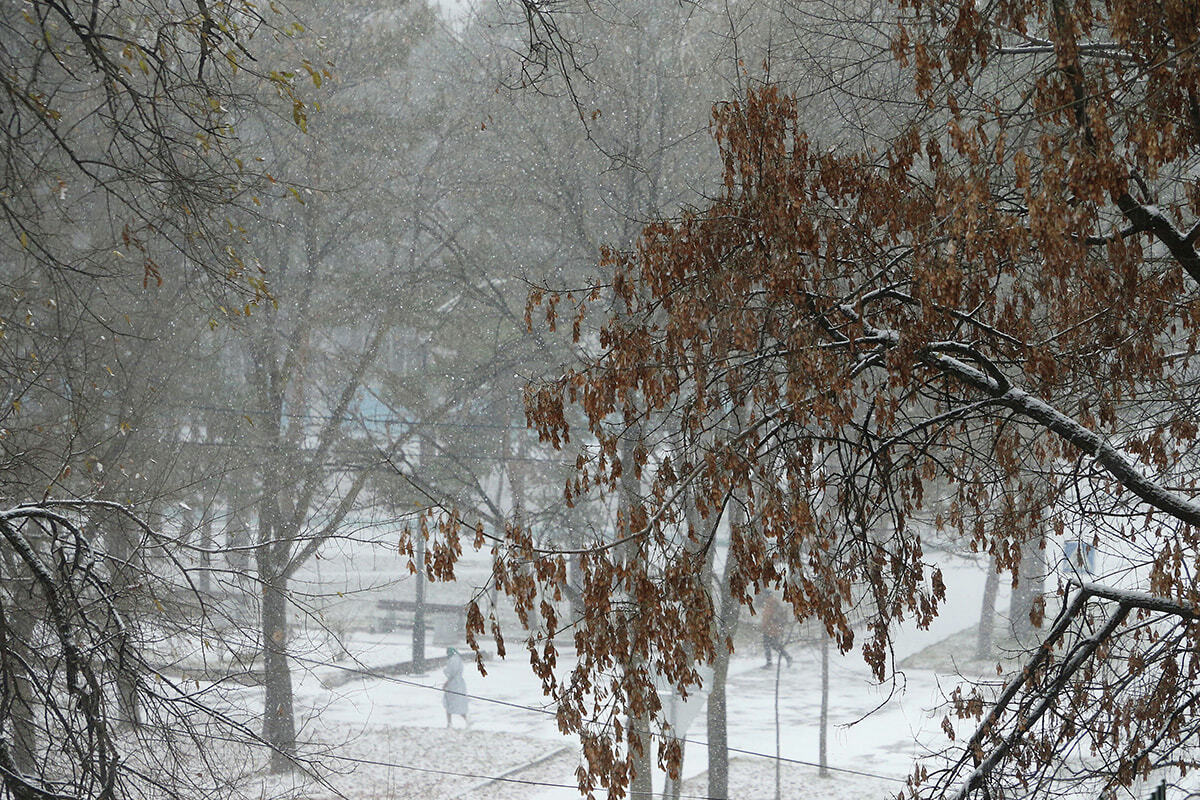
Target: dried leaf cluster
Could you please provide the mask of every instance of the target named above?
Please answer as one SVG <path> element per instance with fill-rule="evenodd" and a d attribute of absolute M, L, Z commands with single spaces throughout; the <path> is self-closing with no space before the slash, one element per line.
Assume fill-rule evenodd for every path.
<path fill-rule="evenodd" d="M 906 617 L 928 625 L 945 595 L 939 571 L 925 561 L 928 536 L 988 551 L 1016 579 L 1023 551 L 1064 533 L 1080 536 L 1126 564 L 1124 579 L 1173 606 L 1165 611 L 1117 597 L 1119 613 L 1100 614 L 1095 593 L 1062 615 L 1062 629 L 1001 711 L 1040 709 L 1036 730 L 1027 717 L 981 730 L 959 767 L 1003 753 L 967 790 L 1042 787 L 1090 779 L 1109 789 L 1164 763 L 1187 769 L 1195 758 L 1180 747 L 1197 729 L 1195 624 L 1185 610 L 1199 608 L 1200 506 L 1194 500 L 1196 290 L 1200 275 L 1200 6 L 1186 0 L 1010 0 L 986 5 L 960 0 L 901 0 L 891 51 L 911 76 L 913 113 L 886 146 L 865 150 L 823 147 L 806 133 L 798 104 L 779 86 L 766 84 L 714 109 L 712 127 L 724 164 L 720 193 L 706 207 L 646 227 L 632 252 L 605 252 L 601 265 L 611 281 L 581 294 L 533 293 L 526 318 L 540 308 L 552 330 L 565 306 L 587 363 L 526 391 L 528 422 L 555 448 L 586 438 L 567 498 L 594 492 L 621 499 L 616 530 L 579 553 L 540 551 L 525 530 L 511 529 L 497 548 L 496 586 L 513 598 L 528 629 L 531 664 L 558 703 L 560 728 L 583 735 L 589 768 L 580 771 L 580 789 L 623 786 L 648 732 L 620 721 L 660 712 L 656 681 L 687 692 L 719 649 L 711 569 L 718 549 L 733 562 L 732 595 L 748 606 L 762 590 L 778 590 L 800 620 L 816 620 L 845 651 L 857 646 L 880 680 L 889 675 L 890 632 Z M 580 661 L 567 677 L 556 673 L 557 602 L 567 591 L 571 557 L 586 610 L 571 626 Z M 955 697 L 959 716 L 981 717 L 982 697 Z M 730 506 L 745 511 L 746 524 L 720 524 Z M 953 770 L 928 783 L 940 792 L 959 773 Z M 663 745 L 659 762 L 671 769 L 678 757 Z"/>

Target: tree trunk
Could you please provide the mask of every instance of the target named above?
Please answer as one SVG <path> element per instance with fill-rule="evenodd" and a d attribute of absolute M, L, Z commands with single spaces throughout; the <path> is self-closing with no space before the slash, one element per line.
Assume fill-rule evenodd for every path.
<path fill-rule="evenodd" d="M 200 531 L 200 571 L 198 583 L 198 590 L 207 596 L 212 590 L 212 551 L 214 547 L 213 526 L 213 520 L 210 506 L 206 505 L 202 515 L 202 519 Z"/>
<path fill-rule="evenodd" d="M 718 648 L 713 664 L 713 681 L 707 703 L 706 716 L 707 732 L 708 780 L 708 797 L 714 800 L 728 800 L 728 743 L 726 685 L 730 655 L 724 648 Z"/>
<path fill-rule="evenodd" d="M 245 575 L 250 571 L 251 535 L 250 528 L 238 514 L 234 514 L 232 518 L 233 524 L 227 528 L 225 560 L 230 570 L 239 575 Z M 235 503 L 242 499 L 235 495 L 229 502 L 229 508 L 236 508 Z"/>
<path fill-rule="evenodd" d="M 570 605 L 570 613 L 572 622 L 580 620 L 586 611 L 580 588 L 583 584 L 581 555 L 573 552 L 569 557 L 567 568 L 568 572 L 568 597 Z M 577 547 L 581 544 L 574 536 L 570 542 L 571 547 Z"/>
<path fill-rule="evenodd" d="M 1009 613 L 1011 633 L 1019 644 L 1028 644 L 1033 633 L 1033 626 L 1030 615 L 1034 602 L 1044 594 L 1045 566 L 1044 550 L 1038 546 L 1036 536 L 1022 545 L 1021 563 L 1011 596 Z"/>
<path fill-rule="evenodd" d="M 682 777 L 683 759 L 686 753 L 686 745 L 681 742 L 680 761 L 676 766 L 678 771 L 673 777 L 669 772 L 664 779 L 664 787 L 662 795 L 662 800 L 680 800 L 682 785 Z M 676 702 L 677 698 L 673 694 L 672 703 Z"/>
<path fill-rule="evenodd" d="M 135 618 L 135 610 L 131 605 L 134 601 L 130 595 L 134 584 L 137 580 L 133 563 L 137 557 L 131 533 L 123 516 L 109 511 L 100 511 L 92 517 L 92 522 L 101 526 L 110 565 L 110 587 L 114 606 L 126 621 Z M 142 712 L 140 700 L 140 676 L 136 663 L 127 662 L 118 664 L 115 679 L 121 723 L 138 728 L 142 722 Z M 118 635 L 114 630 L 114 635 L 129 636 L 129 631 Z"/>
<path fill-rule="evenodd" d="M 985 580 L 983 597 L 978 629 L 978 636 L 976 646 L 976 658 L 981 659 L 991 658 L 992 653 L 995 619 L 995 602 L 998 586 L 999 575 L 996 568 L 995 557 L 989 559 Z"/>
<path fill-rule="evenodd" d="M 630 784 L 630 793 L 632 800 L 648 800 L 653 797 L 652 766 L 653 740 L 650 729 L 650 715 L 646 713 L 635 717 L 631 714 L 627 718 L 628 730 L 636 731 L 642 745 L 640 753 L 630 753 L 634 774 Z M 640 492 L 640 485 L 635 468 L 635 448 L 641 433 L 639 428 L 633 428 L 623 437 L 620 447 L 620 456 L 624 469 L 621 479 L 619 508 L 628 529 L 632 530 L 631 518 L 633 506 L 637 502 Z M 640 617 L 635 616 L 631 623 L 634 637 L 641 636 Z M 626 558 L 636 558 L 636 543 L 632 542 L 626 546 L 627 553 Z M 637 669 L 641 664 L 634 663 L 625 665 L 625 669 Z"/>
<path fill-rule="evenodd" d="M 630 784 L 630 794 L 631 800 L 650 800 L 653 796 L 652 770 L 653 738 L 650 732 L 650 718 L 648 714 L 644 714 L 640 717 L 636 718 L 631 715 L 627 718 L 628 729 L 637 731 L 642 745 L 642 752 L 633 758 L 635 772 Z"/>
<path fill-rule="evenodd" d="M 3 727 L 11 729 L 11 742 L 8 755 L 15 770 L 25 774 L 33 773 L 38 764 L 37 752 L 36 695 L 28 666 L 32 664 L 34 656 L 29 647 L 34 637 L 34 618 L 29 609 L 34 607 L 32 587 L 28 581 L 12 578 L 11 573 L 4 582 L 12 591 L 13 603 L 0 606 L 0 662 L 3 666 L 2 682 L 0 686 L 0 712 L 7 716 L 9 723 Z"/>
<path fill-rule="evenodd" d="M 272 750 L 269 769 L 273 774 L 291 769 L 296 751 L 296 742 L 292 684 L 287 655 L 288 630 L 287 617 L 286 578 L 273 577 L 264 581 L 261 618 L 264 641 L 264 685 L 265 691 L 263 737 Z"/>
<path fill-rule="evenodd" d="M 708 776 L 708 797 L 714 800 L 727 800 L 729 796 L 728 784 L 729 772 L 726 687 L 729 665 L 732 654 L 726 644 L 736 635 L 742 605 L 729 593 L 730 578 L 736 566 L 736 561 L 730 553 L 726 558 L 718 593 L 717 614 L 717 631 L 721 641 L 716 642 L 712 683 L 706 711 Z M 731 526 L 744 524 L 741 514 L 742 506 L 735 502 L 730 521 Z"/>

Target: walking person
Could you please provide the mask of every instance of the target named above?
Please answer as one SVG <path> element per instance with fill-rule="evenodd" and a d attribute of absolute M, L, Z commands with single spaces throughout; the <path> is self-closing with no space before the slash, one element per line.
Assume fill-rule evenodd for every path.
<path fill-rule="evenodd" d="M 443 685 L 443 705 L 445 709 L 447 729 L 452 727 L 452 716 L 457 715 L 462 716 L 466 727 L 470 728 L 470 722 L 468 714 L 468 698 L 466 694 L 466 685 L 463 673 L 463 662 L 457 651 L 453 648 L 447 648 L 447 659 L 443 669 L 446 680 Z"/>
<path fill-rule="evenodd" d="M 788 622 L 788 614 L 782 602 L 774 594 L 767 592 L 761 606 L 762 618 L 762 629 L 763 645 L 766 661 L 763 667 L 765 669 L 771 666 L 772 651 L 776 651 L 780 658 L 786 659 L 788 666 L 792 666 L 792 658 L 784 647 L 783 640 Z"/>

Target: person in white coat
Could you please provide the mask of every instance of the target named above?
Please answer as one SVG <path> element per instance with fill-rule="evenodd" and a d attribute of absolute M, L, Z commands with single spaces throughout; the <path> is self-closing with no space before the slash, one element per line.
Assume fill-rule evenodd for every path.
<path fill-rule="evenodd" d="M 447 659 L 443 669 L 446 680 L 443 685 L 443 703 L 446 713 L 447 728 L 452 727 L 452 717 L 457 714 L 463 717 L 465 725 L 469 728 L 470 724 L 468 713 L 468 698 L 466 694 L 466 685 L 463 673 L 463 662 L 457 651 L 453 648 L 447 648 Z"/>

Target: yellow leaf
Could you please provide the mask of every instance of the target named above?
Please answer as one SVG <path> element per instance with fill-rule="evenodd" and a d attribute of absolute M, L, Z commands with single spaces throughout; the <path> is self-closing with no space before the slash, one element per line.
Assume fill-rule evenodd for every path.
<path fill-rule="evenodd" d="M 298 100 L 293 100 L 293 118 L 295 123 L 303 132 L 307 132 L 307 120 L 303 103 Z"/>
<path fill-rule="evenodd" d="M 304 69 L 308 72 L 312 81 L 317 88 L 321 87 L 323 82 L 321 73 L 316 70 L 308 63 L 304 61 L 303 65 Z"/>

